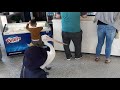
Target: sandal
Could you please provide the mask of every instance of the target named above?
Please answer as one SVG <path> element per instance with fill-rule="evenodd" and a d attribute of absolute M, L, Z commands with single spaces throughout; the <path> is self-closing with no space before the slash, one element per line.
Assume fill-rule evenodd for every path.
<path fill-rule="evenodd" d="M 111 62 L 111 60 L 105 60 L 106 65 L 107 64 Z"/>
<path fill-rule="evenodd" d="M 96 63 L 97 62 L 101 59 L 97 57 L 98 58 L 95 58 Z"/>

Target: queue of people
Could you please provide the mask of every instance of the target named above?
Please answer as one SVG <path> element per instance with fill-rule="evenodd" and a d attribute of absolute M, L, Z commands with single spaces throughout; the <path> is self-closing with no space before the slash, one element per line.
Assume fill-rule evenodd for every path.
<path fill-rule="evenodd" d="M 97 12 L 95 16 L 94 24 L 95 23 L 97 23 L 98 27 L 97 30 L 98 42 L 96 48 L 96 56 L 95 61 L 99 61 L 101 59 L 99 58 L 102 48 L 102 47 L 104 43 L 105 37 L 106 39 L 106 43 L 105 54 L 106 60 L 105 58 L 105 63 L 109 63 L 111 62 L 110 57 L 112 44 L 116 34 L 120 29 L 119 20 L 120 22 L 120 12 Z M 70 41 L 72 40 L 74 44 L 75 48 L 75 59 L 80 59 L 82 57 L 81 48 L 81 43 L 85 41 L 82 41 L 82 32 L 85 32 L 81 30 L 80 25 L 80 15 L 84 18 L 88 17 L 87 16 L 86 12 L 57 12 L 56 14 L 56 18 L 61 18 L 62 20 L 62 38 L 64 43 L 68 44 L 68 46 L 64 46 L 65 53 L 67 60 L 71 60 L 72 55 L 71 54 L 69 47 Z"/>

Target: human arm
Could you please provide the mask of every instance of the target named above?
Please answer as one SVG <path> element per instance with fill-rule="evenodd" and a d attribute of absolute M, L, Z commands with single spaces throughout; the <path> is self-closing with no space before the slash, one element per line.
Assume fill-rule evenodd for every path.
<path fill-rule="evenodd" d="M 26 29 L 29 30 L 29 27 L 30 21 L 29 21 L 26 26 Z"/>
<path fill-rule="evenodd" d="M 43 29 L 43 27 L 38 27 L 39 31 L 41 32 Z"/>
<path fill-rule="evenodd" d="M 97 17 L 96 19 L 97 14 L 100 14 L 97 12 L 93 21 L 93 23 L 99 22 L 98 21 Z"/>

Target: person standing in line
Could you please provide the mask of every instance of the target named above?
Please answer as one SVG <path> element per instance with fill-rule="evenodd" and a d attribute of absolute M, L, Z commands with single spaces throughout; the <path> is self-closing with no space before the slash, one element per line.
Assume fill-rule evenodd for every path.
<path fill-rule="evenodd" d="M 65 43 L 68 45 L 64 45 L 65 54 L 67 59 L 67 60 L 71 60 L 72 56 L 72 55 L 69 48 L 70 42 L 72 40 L 74 44 L 75 48 L 75 59 L 77 60 L 81 58 L 82 56 L 81 49 L 82 35 L 82 31 L 80 27 L 80 15 L 85 18 L 87 16 L 87 12 L 80 12 L 82 13 L 78 12 L 57 12 L 56 14 L 56 18 L 60 19 L 61 17 L 62 21 L 62 35 L 63 43 Z"/>
<path fill-rule="evenodd" d="M 102 47 L 104 43 L 105 38 L 106 38 L 106 42 L 105 55 L 106 58 L 105 63 L 109 63 L 111 62 L 110 57 L 112 44 L 116 34 L 116 31 L 120 29 L 120 24 L 119 26 L 118 21 L 120 21 L 120 13 L 118 12 L 97 12 L 95 18 L 94 22 L 97 22 L 98 27 L 97 32 L 98 37 L 98 41 L 96 49 L 96 56 L 95 61 L 99 61 L 101 59 L 99 58 L 101 51 Z"/>

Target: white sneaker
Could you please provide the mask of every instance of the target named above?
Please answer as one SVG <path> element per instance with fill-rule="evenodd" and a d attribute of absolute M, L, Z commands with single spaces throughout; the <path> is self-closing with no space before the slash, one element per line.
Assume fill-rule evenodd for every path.
<path fill-rule="evenodd" d="M 78 57 L 80 58 L 75 58 L 75 60 L 78 60 L 82 58 L 82 56 Z"/>
<path fill-rule="evenodd" d="M 66 59 L 69 61 L 73 58 L 71 57 L 70 59 Z"/>
<path fill-rule="evenodd" d="M 67 59 L 69 61 L 72 59 Z"/>
<path fill-rule="evenodd" d="M 79 60 L 81 58 L 76 58 L 74 59 Z"/>

